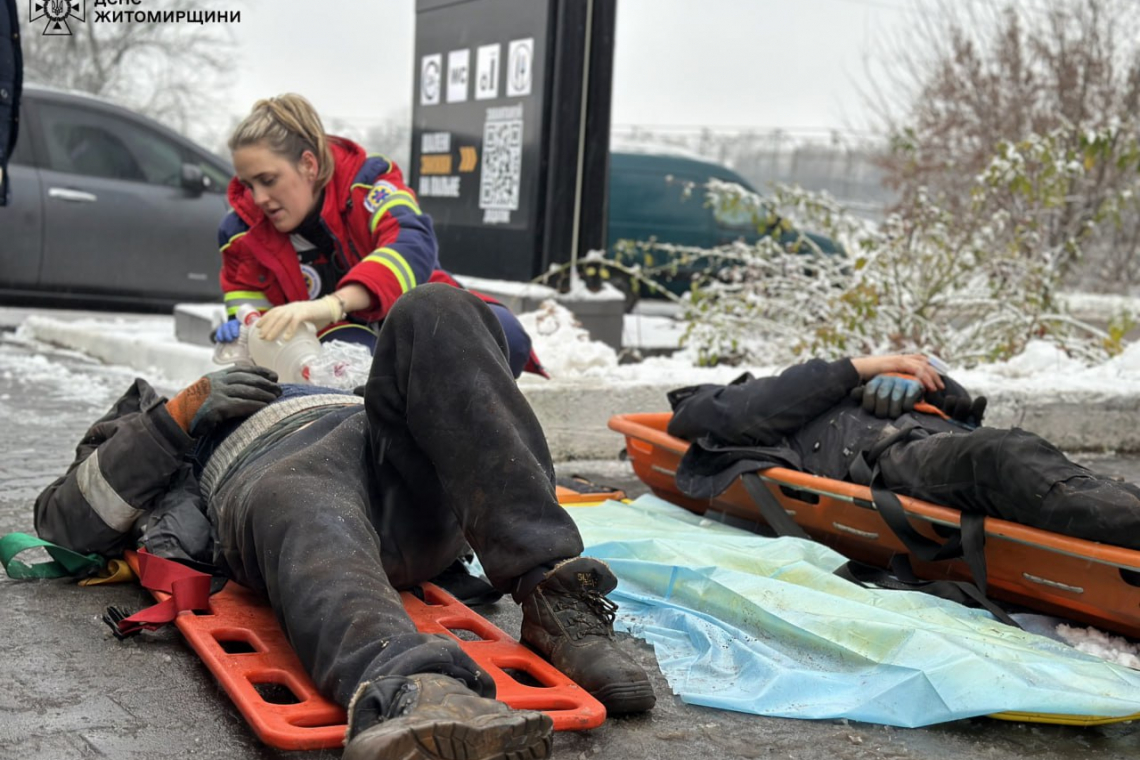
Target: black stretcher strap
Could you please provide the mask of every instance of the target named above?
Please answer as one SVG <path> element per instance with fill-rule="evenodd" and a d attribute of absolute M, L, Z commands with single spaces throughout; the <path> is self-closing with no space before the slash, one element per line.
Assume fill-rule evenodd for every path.
<path fill-rule="evenodd" d="M 759 510 L 766 523 L 779 535 L 812 540 L 799 524 L 795 522 L 772 493 L 764 484 L 756 472 L 745 472 L 741 477 L 746 490 Z"/>
<path fill-rule="evenodd" d="M 835 571 L 836 575 L 864 587 L 876 587 L 894 590 L 920 591 L 968 606 L 973 604 L 986 610 L 1002 623 L 1017 628 L 1021 628 L 1003 609 L 987 597 L 974 583 L 955 581 L 931 581 L 919 579 L 914 573 L 907 555 L 895 555 L 891 558 L 890 571 L 854 560 L 849 561 Z"/>
<path fill-rule="evenodd" d="M 835 571 L 837 575 L 860 585 L 873 585 L 888 589 L 921 591 L 968 605 L 971 601 L 989 612 L 1002 623 L 1021 628 L 1008 614 L 986 596 L 987 574 L 984 551 L 985 538 L 984 515 L 973 513 L 961 513 L 960 529 L 944 542 L 940 543 L 920 533 L 911 525 L 898 496 L 882 486 L 878 468 L 867 467 L 874 505 L 890 528 L 911 554 L 922 561 L 931 562 L 962 558 L 969 567 L 974 583 L 954 581 L 928 581 L 919 579 L 914 573 L 907 555 L 897 555 L 891 559 L 891 572 L 851 560 Z M 741 475 L 744 486 L 764 520 L 778 535 L 813 540 L 788 513 L 755 472 L 748 472 Z"/>

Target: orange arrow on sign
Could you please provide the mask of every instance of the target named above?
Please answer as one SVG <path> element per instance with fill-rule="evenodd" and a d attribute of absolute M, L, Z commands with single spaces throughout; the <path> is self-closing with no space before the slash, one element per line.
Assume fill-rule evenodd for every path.
<path fill-rule="evenodd" d="M 459 172 L 467 173 L 474 170 L 478 162 L 478 154 L 475 147 L 471 146 L 460 146 L 460 155 Z"/>

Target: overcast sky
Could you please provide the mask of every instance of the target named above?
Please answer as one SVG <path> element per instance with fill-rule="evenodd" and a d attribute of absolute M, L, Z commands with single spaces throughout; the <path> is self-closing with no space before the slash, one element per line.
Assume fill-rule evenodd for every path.
<path fill-rule="evenodd" d="M 618 0 L 612 124 L 771 127 L 802 130 L 860 128 L 866 125 L 865 109 L 855 88 L 865 82 L 862 61 L 883 29 L 897 29 L 907 18 L 906 8 L 924 0 Z M 308 96 L 324 116 L 363 122 L 381 121 L 411 109 L 412 94 L 415 0 L 252 0 L 242 8 L 241 23 L 232 26 L 242 50 L 241 74 L 232 88 L 234 114 L 244 114 L 257 98 L 292 90 Z"/>

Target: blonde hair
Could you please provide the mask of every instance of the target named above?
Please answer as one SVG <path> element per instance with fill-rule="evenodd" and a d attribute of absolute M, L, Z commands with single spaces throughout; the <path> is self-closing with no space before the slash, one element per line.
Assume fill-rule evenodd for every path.
<path fill-rule="evenodd" d="M 295 93 L 287 93 L 276 97 L 259 100 L 255 103 L 251 111 L 234 130 L 227 143 L 231 153 L 242 147 L 263 143 L 273 152 L 297 164 L 306 150 L 311 151 L 317 159 L 318 171 L 316 178 L 316 187 L 321 190 L 333 176 L 334 163 L 329 143 L 329 138 L 315 109 L 307 99 Z"/>

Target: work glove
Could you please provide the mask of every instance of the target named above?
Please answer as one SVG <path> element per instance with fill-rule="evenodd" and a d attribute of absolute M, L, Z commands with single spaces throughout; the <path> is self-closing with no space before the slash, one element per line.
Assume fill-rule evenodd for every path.
<path fill-rule="evenodd" d="M 239 337 L 241 325 L 236 319 L 232 319 L 225 322 L 218 327 L 214 335 L 214 339 L 215 343 L 230 343 L 234 341 Z"/>
<path fill-rule="evenodd" d="M 251 366 L 247 367 L 231 367 L 206 375 L 167 402 L 166 407 L 175 421 L 191 436 L 198 437 L 208 434 L 221 422 L 231 418 L 248 416 L 267 406 L 281 395 L 282 389 L 277 383 L 277 373 L 265 368 Z"/>
<path fill-rule="evenodd" d="M 916 378 L 890 373 L 874 376 L 863 389 L 862 406 L 864 410 L 880 418 L 897 418 L 902 414 L 913 410 L 916 403 L 921 400 L 923 393 L 923 385 Z"/>
<path fill-rule="evenodd" d="M 264 313 L 255 325 L 264 341 L 272 341 L 280 337 L 287 341 L 291 339 L 302 322 L 310 322 L 319 330 L 331 323 L 343 319 L 345 315 L 340 300 L 331 294 L 316 300 L 298 301 L 275 307 Z"/>

